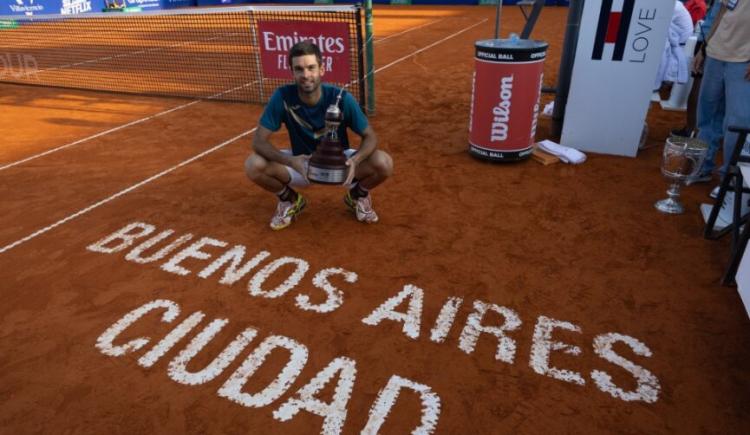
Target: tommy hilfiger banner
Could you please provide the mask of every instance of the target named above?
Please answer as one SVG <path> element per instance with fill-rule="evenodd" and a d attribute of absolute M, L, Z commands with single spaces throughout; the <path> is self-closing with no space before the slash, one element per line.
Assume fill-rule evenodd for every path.
<path fill-rule="evenodd" d="M 583 11 L 561 141 L 565 145 L 588 151 L 610 154 L 635 156 L 659 65 L 666 41 L 668 27 L 674 10 L 675 0 L 586 0 Z"/>
<path fill-rule="evenodd" d="M 591 58 L 595 60 L 601 60 L 604 52 L 605 46 L 612 48 L 611 59 L 617 61 L 622 61 L 628 37 L 630 25 L 634 10 L 635 0 L 620 0 L 619 9 L 614 10 L 615 0 L 603 0 L 600 9 L 594 45 Z"/>

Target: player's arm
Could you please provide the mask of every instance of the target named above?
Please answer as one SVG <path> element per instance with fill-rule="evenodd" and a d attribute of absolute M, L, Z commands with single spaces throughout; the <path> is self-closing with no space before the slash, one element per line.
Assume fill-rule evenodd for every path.
<path fill-rule="evenodd" d="M 357 152 L 352 158 L 356 164 L 364 161 L 369 158 L 372 153 L 376 150 L 377 144 L 377 137 L 374 130 L 367 120 L 367 118 L 356 101 L 350 93 L 344 93 L 344 115 L 348 125 L 351 130 L 358 134 L 361 138 L 360 146 Z"/>
<path fill-rule="evenodd" d="M 273 131 L 259 124 L 254 137 L 252 145 L 254 151 L 268 161 L 275 162 L 292 168 L 306 178 L 305 161 L 309 159 L 309 156 L 305 155 L 290 156 L 290 155 L 280 152 L 276 147 L 272 145 L 269 139 Z"/>
<path fill-rule="evenodd" d="M 270 137 L 273 133 L 273 131 L 261 125 L 259 125 L 255 133 L 252 145 L 254 151 L 262 157 L 269 161 L 277 162 L 286 166 L 291 166 L 291 156 L 285 154 L 279 151 L 270 141 Z"/>
<path fill-rule="evenodd" d="M 355 163 L 359 163 L 366 160 L 375 150 L 377 146 L 377 137 L 374 130 L 369 124 L 364 130 L 361 135 L 361 141 L 360 146 L 356 154 L 351 158 L 355 160 Z"/>
<path fill-rule="evenodd" d="M 364 161 L 376 150 L 377 144 L 377 138 L 373 128 L 369 125 L 361 132 L 361 141 L 360 146 L 356 153 L 346 161 L 346 164 L 349 168 L 346 180 L 343 184 L 348 185 L 353 182 L 358 164 Z"/>

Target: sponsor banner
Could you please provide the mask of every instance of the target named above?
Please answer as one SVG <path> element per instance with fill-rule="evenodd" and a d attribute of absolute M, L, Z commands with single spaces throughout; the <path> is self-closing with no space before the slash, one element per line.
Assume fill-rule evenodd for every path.
<path fill-rule="evenodd" d="M 0 3 L 0 15 L 22 15 L 29 16 L 46 14 L 51 15 L 59 14 L 66 15 L 70 15 L 91 12 L 100 12 L 104 6 L 104 0 L 5 0 Z"/>
<path fill-rule="evenodd" d="M 8 30 L 17 29 L 19 26 L 18 22 L 14 20 L 0 20 L 0 30 Z"/>
<path fill-rule="evenodd" d="M 328 22 L 316 22 L 300 20 L 294 21 L 258 21 L 258 38 L 260 42 L 261 61 L 265 78 L 276 78 L 288 80 L 292 77 L 287 58 L 289 50 L 295 43 L 304 40 L 311 40 L 321 49 L 323 65 L 325 72 L 324 81 L 335 83 L 349 83 L 351 79 L 351 68 L 348 55 L 350 49 L 348 23 Z"/>
<path fill-rule="evenodd" d="M 77 14 L 81 13 L 90 12 L 93 10 L 92 0 L 62 0 L 60 11 L 60 14 L 67 15 Z"/>
<path fill-rule="evenodd" d="M 162 3 L 167 3 L 167 1 L 161 0 L 126 0 L 127 6 L 130 7 L 138 7 L 144 10 L 153 10 L 162 9 Z"/>
<path fill-rule="evenodd" d="M 658 68 L 664 48 L 668 29 L 674 9 L 675 0 L 587 0 L 584 6 L 563 127 L 561 144 L 590 152 L 630 156 L 636 155 Z"/>
<path fill-rule="evenodd" d="M 224 5 L 231 4 L 248 3 L 248 0 L 197 0 L 197 5 L 200 6 L 205 6 Z"/>
<path fill-rule="evenodd" d="M 190 6 L 194 6 L 197 4 L 196 0 L 166 0 L 166 2 L 162 0 L 162 7 L 166 9 L 167 8 L 185 7 Z"/>
<path fill-rule="evenodd" d="M 14 15 L 55 14 L 59 13 L 60 0 L 7 0 L 3 2 L 3 8 L 0 14 L 7 15 Z"/>

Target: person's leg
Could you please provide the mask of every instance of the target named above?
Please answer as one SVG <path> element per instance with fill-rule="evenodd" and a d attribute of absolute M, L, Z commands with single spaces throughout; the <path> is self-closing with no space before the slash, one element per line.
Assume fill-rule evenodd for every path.
<path fill-rule="evenodd" d="M 250 180 L 265 190 L 276 194 L 279 199 L 276 211 L 271 220 L 270 225 L 272 229 L 279 230 L 287 227 L 302 211 L 306 205 L 304 197 L 289 186 L 302 186 L 306 185 L 304 178 L 299 174 L 287 167 L 278 163 L 269 161 L 257 154 L 253 154 L 245 161 L 245 172 Z"/>
<path fill-rule="evenodd" d="M 724 70 L 724 76 L 726 92 L 726 104 L 725 127 L 731 126 L 750 127 L 750 82 L 745 77 L 750 62 L 726 62 Z M 730 158 L 734 149 L 738 137 L 737 133 L 731 132 L 726 129 L 724 134 L 723 155 L 723 163 L 720 169 L 720 173 L 723 177 L 727 170 Z"/>
<path fill-rule="evenodd" d="M 724 83 L 723 62 L 717 60 L 707 56 L 705 62 L 697 109 L 697 126 L 699 130 L 698 137 L 708 144 L 708 151 L 699 176 L 710 175 L 715 166 L 715 157 L 719 147 L 719 142 L 723 132 L 724 104 Z"/>
<path fill-rule="evenodd" d="M 355 177 L 357 181 L 346 194 L 344 200 L 345 204 L 353 211 L 360 222 L 371 223 L 375 223 L 379 219 L 372 206 L 372 200 L 369 190 L 375 188 L 392 175 L 393 169 L 393 159 L 384 151 L 376 150 L 364 161 L 359 163 L 355 171 Z"/>
<path fill-rule="evenodd" d="M 698 97 L 700 89 L 702 79 L 702 75 L 697 75 L 693 77 L 693 83 L 687 102 L 687 124 L 686 129 L 688 132 L 692 132 L 696 130 L 697 124 L 697 115 Z"/>
<path fill-rule="evenodd" d="M 355 173 L 355 177 L 364 188 L 370 190 L 376 187 L 392 175 L 393 169 L 393 161 L 389 154 L 381 150 L 376 150 L 364 161 L 357 166 Z"/>
<path fill-rule="evenodd" d="M 278 163 L 269 161 L 257 154 L 253 154 L 246 159 L 245 164 L 245 173 L 251 181 L 265 190 L 274 193 L 278 192 L 291 182 L 291 177 L 287 169 L 287 167 Z"/>

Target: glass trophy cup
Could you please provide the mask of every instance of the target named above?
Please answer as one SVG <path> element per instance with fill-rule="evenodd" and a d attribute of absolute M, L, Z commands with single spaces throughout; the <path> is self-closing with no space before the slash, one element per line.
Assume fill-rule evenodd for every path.
<path fill-rule="evenodd" d="M 326 184 L 342 184 L 346 179 L 349 168 L 346 164 L 347 158 L 338 136 L 338 128 L 343 119 L 343 115 L 338 106 L 338 99 L 337 102 L 328 106 L 325 116 L 325 134 L 309 161 L 308 174 L 308 178 L 311 182 Z"/>
<path fill-rule="evenodd" d="M 667 139 L 664 147 L 661 171 L 664 177 L 672 182 L 667 192 L 668 197 L 654 203 L 655 208 L 661 212 L 669 214 L 680 214 L 684 212 L 684 206 L 679 202 L 681 184 L 686 180 L 698 174 L 706 156 L 707 146 L 704 142 L 698 139 L 673 136 Z"/>

